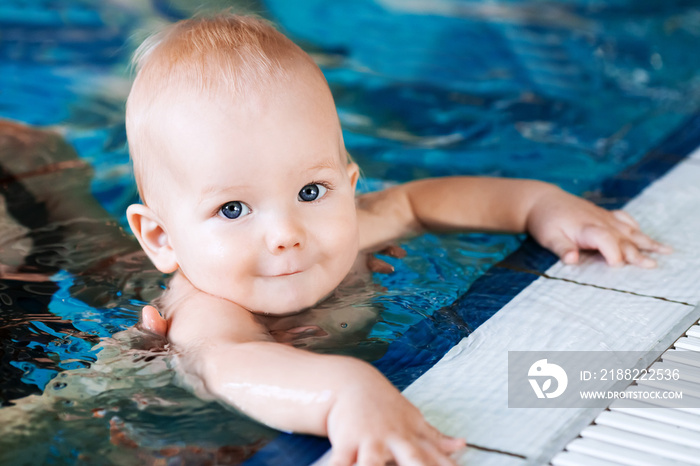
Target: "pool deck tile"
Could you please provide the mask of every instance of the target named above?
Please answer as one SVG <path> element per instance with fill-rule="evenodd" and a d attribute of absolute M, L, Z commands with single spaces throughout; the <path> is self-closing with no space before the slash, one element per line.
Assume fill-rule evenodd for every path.
<path fill-rule="evenodd" d="M 467 441 L 481 447 L 532 458 L 550 450 L 553 444 L 561 447 L 594 418 L 599 409 L 517 409 L 508 407 L 508 351 L 538 351 L 542 350 L 575 351 L 621 350 L 650 351 L 667 346 L 697 319 L 692 306 L 549 279 L 540 278 L 493 317 L 457 345 L 438 363 L 404 391 L 405 395 L 420 408 L 428 420 L 448 434 L 466 437 Z"/>

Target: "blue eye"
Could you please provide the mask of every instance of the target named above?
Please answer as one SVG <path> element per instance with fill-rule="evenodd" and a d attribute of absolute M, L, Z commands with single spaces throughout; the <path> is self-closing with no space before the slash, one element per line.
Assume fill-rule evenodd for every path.
<path fill-rule="evenodd" d="M 299 193 L 298 198 L 301 201 L 308 202 L 313 201 L 319 199 L 325 195 L 327 191 L 327 188 L 317 183 L 312 183 L 314 184 L 309 184 L 303 187 Z"/>
<path fill-rule="evenodd" d="M 246 205 L 238 201 L 232 201 L 225 204 L 220 208 L 220 212 L 225 218 L 230 219 L 236 219 L 246 215 L 250 213 L 250 208 Z"/>

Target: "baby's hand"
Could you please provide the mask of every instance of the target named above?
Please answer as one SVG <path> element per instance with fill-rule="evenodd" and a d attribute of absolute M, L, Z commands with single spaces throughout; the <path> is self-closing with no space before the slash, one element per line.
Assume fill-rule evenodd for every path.
<path fill-rule="evenodd" d="M 388 263 L 372 254 L 367 255 L 367 263 L 368 269 L 372 272 L 386 274 L 394 273 L 394 267 Z M 406 256 L 406 251 L 398 245 L 390 245 L 376 252 L 376 254 L 385 255 L 390 257 L 402 259 Z"/>
<path fill-rule="evenodd" d="M 328 418 L 328 434 L 333 447 L 330 464 L 334 466 L 349 466 L 356 463 L 360 466 L 371 465 L 383 465 L 392 461 L 399 465 L 455 465 L 450 455 L 465 446 L 465 440 L 446 436 L 425 421 L 419 410 L 408 401 L 392 386 L 387 382 L 385 386 L 373 386 L 370 391 L 359 388 L 349 388 L 339 396 Z"/>
<path fill-rule="evenodd" d="M 657 262 L 642 252 L 671 253 L 671 248 L 652 239 L 640 231 L 638 223 L 627 213 L 621 210 L 609 211 L 599 207 L 587 201 L 557 189 L 549 191 L 537 200 L 530 211 L 527 222 L 527 229 L 540 244 L 554 252 L 566 264 L 578 263 L 580 250 L 599 250 L 609 265 L 618 266 L 626 263 L 645 268 L 654 268 Z"/>
<path fill-rule="evenodd" d="M 154 306 L 150 305 L 147 305 L 142 309 L 141 324 L 142 329 L 163 337 L 167 337 L 168 323 L 160 314 Z"/>

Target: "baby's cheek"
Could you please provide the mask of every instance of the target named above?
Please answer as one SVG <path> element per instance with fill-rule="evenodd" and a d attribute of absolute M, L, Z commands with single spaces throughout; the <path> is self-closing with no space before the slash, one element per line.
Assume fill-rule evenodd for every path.
<path fill-rule="evenodd" d="M 331 248 L 333 251 L 332 256 L 336 262 L 336 267 L 339 273 L 343 275 L 340 279 L 342 280 L 352 267 L 358 254 L 359 240 L 358 235 L 346 227 L 337 231 L 336 232 Z"/>
<path fill-rule="evenodd" d="M 184 268 L 186 273 L 189 272 L 188 277 L 202 289 L 225 286 L 225 282 L 234 278 L 238 274 L 236 269 L 240 266 L 241 262 L 240 257 L 237 258 L 230 245 L 222 241 L 200 239 L 197 247 L 193 247 L 189 252 L 188 256 L 189 262 Z"/>

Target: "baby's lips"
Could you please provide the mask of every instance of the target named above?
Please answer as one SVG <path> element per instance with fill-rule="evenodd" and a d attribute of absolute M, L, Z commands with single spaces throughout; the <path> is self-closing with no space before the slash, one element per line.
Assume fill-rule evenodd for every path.
<path fill-rule="evenodd" d="M 300 266 L 296 264 L 292 265 L 280 266 L 280 264 L 275 265 L 277 266 L 270 267 L 266 270 L 270 273 L 263 273 L 262 276 L 267 277 L 282 277 L 294 275 L 305 271 L 310 267 L 304 266 Z"/>
<path fill-rule="evenodd" d="M 276 271 L 267 273 L 263 273 L 259 274 L 259 277 L 264 278 L 282 278 L 295 275 L 301 272 L 301 270 L 293 270 L 291 271 Z"/>

